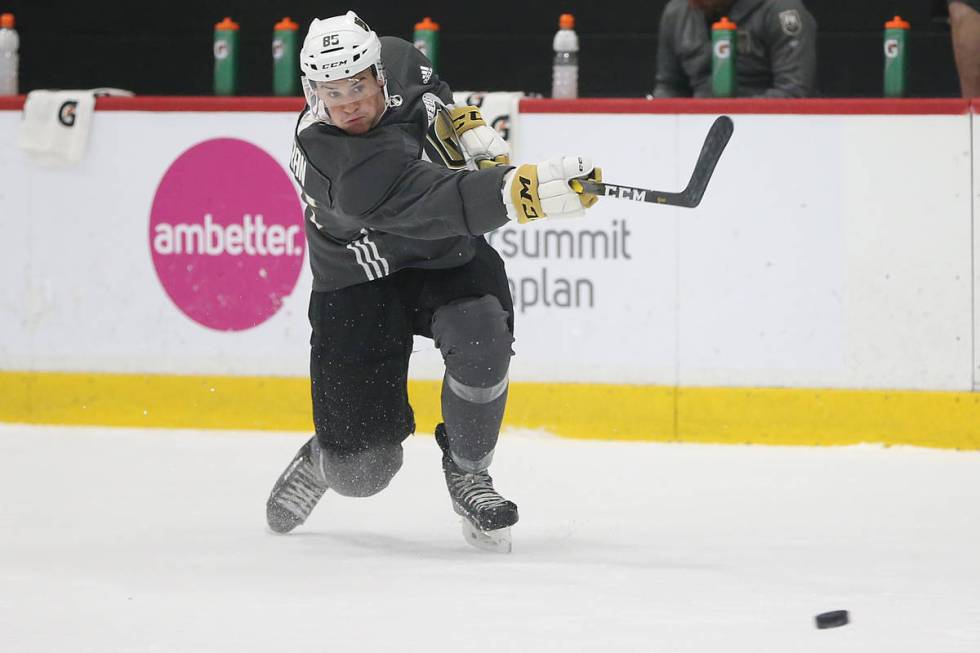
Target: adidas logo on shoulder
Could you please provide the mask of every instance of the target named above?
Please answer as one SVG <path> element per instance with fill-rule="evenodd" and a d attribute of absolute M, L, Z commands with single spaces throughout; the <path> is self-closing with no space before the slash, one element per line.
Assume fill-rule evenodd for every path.
<path fill-rule="evenodd" d="M 432 67 L 424 66 L 420 66 L 420 68 L 422 83 L 426 84 L 429 83 L 433 73 Z"/>

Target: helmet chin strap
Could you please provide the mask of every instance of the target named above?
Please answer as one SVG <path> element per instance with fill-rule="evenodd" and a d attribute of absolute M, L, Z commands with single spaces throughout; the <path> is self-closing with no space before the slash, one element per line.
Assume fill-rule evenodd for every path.
<path fill-rule="evenodd" d="M 387 77 L 383 65 L 380 60 L 373 66 L 377 77 L 382 83 L 382 91 L 384 96 L 384 100 L 382 110 L 374 122 L 372 127 L 378 124 L 385 114 L 389 106 L 389 95 L 387 85 Z"/>

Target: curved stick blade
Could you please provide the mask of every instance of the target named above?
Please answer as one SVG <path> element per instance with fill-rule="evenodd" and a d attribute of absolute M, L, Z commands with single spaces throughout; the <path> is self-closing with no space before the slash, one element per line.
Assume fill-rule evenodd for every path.
<path fill-rule="evenodd" d="M 717 118 L 712 125 L 706 137 L 692 175 L 685 190 L 681 193 L 683 200 L 683 206 L 693 208 L 699 205 L 715 168 L 734 131 L 734 125 L 732 120 L 729 116 L 723 115 Z"/>

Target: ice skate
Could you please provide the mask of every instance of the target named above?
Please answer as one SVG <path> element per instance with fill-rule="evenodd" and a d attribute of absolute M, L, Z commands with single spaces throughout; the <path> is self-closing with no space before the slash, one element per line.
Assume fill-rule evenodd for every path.
<path fill-rule="evenodd" d="M 436 429 L 436 440 L 443 452 L 442 464 L 447 486 L 455 512 L 462 517 L 462 530 L 465 541 L 474 547 L 494 552 L 509 553 L 512 549 L 510 527 L 518 521 L 518 510 L 514 503 L 501 497 L 494 489 L 492 479 L 486 470 L 474 473 L 463 470 L 453 460 L 449 452 L 448 441 L 444 424 L 439 424 Z"/>
<path fill-rule="evenodd" d="M 316 463 L 316 435 L 301 447 L 294 458 L 275 484 L 267 502 L 267 521 L 270 529 L 277 533 L 287 533 L 304 523 L 320 499 L 328 488 Z"/>

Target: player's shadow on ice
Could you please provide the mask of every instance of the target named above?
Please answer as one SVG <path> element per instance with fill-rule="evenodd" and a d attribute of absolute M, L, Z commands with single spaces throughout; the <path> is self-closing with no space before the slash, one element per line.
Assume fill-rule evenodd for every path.
<path fill-rule="evenodd" d="M 650 570 L 693 571 L 730 569 L 731 565 L 714 561 L 693 561 L 689 558 L 671 558 L 657 552 L 653 546 L 648 549 L 634 545 L 617 546 L 607 540 L 595 541 L 584 538 L 522 537 L 514 542 L 514 553 L 505 555 L 483 552 L 468 546 L 460 537 L 457 529 L 450 528 L 424 540 L 398 537 L 387 534 L 363 531 L 338 531 L 323 532 L 309 531 L 291 534 L 289 538 L 302 538 L 320 553 L 334 555 L 337 550 L 323 545 L 325 541 L 366 552 L 431 560 L 451 561 L 474 556 L 516 564 L 538 564 L 545 560 L 550 565 L 618 567 L 637 570 Z"/>
<path fill-rule="evenodd" d="M 400 555 L 415 558 L 425 558 L 437 560 L 458 558 L 461 554 L 478 553 L 459 539 L 453 539 L 451 530 L 447 537 L 439 537 L 423 540 L 399 537 L 382 533 L 362 531 L 332 531 L 326 532 L 306 531 L 302 533 L 289 534 L 289 538 L 300 538 L 313 541 L 312 544 L 319 550 L 330 550 L 324 546 L 324 541 L 356 549 L 389 555 Z"/>

